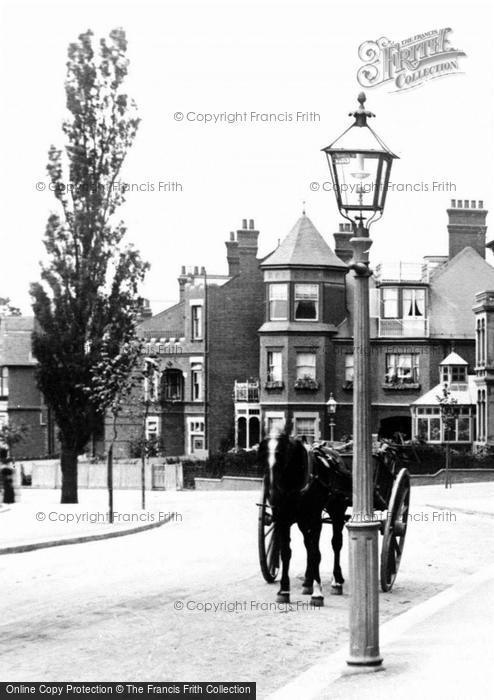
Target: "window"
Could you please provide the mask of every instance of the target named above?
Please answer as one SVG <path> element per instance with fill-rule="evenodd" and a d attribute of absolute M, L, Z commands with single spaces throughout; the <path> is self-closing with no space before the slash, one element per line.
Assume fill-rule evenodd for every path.
<path fill-rule="evenodd" d="M 9 372 L 8 367 L 2 367 L 0 371 L 0 397 L 8 397 L 9 393 Z"/>
<path fill-rule="evenodd" d="M 279 351 L 268 351 L 267 356 L 267 382 L 282 382 L 282 353 Z"/>
<path fill-rule="evenodd" d="M 398 288 L 383 288 L 382 292 L 383 308 L 383 318 L 399 318 L 398 303 Z"/>
<path fill-rule="evenodd" d="M 442 381 L 449 383 L 462 383 L 466 382 L 466 367 L 462 366 L 446 366 L 442 368 Z"/>
<path fill-rule="evenodd" d="M 203 401 L 203 368 L 202 364 L 193 363 L 191 367 L 192 394 L 192 401 Z"/>
<path fill-rule="evenodd" d="M 188 441 L 189 445 L 189 453 L 193 454 L 205 449 L 205 424 L 203 418 L 192 418 L 188 420 L 188 429 L 189 437 Z"/>
<path fill-rule="evenodd" d="M 163 400 L 168 401 L 183 401 L 183 376 L 181 370 L 169 369 L 163 373 L 163 393 L 162 391 Z"/>
<path fill-rule="evenodd" d="M 192 331 L 192 340 L 199 340 L 203 338 L 202 331 L 202 305 L 195 305 L 191 307 Z"/>
<path fill-rule="evenodd" d="M 269 284 L 269 320 L 288 320 L 288 284 Z"/>
<path fill-rule="evenodd" d="M 285 425 L 285 419 L 283 414 L 273 415 L 266 415 L 266 437 L 277 437 L 283 432 Z"/>
<path fill-rule="evenodd" d="M 295 417 L 294 424 L 294 432 L 295 436 L 300 438 L 305 437 L 308 443 L 313 443 L 316 438 L 316 417 Z"/>
<path fill-rule="evenodd" d="M 298 352 L 296 360 L 296 380 L 309 379 L 316 381 L 316 352 Z"/>
<path fill-rule="evenodd" d="M 386 384 L 403 384 L 418 383 L 419 379 L 419 358 L 418 354 L 386 354 L 386 371 L 385 380 Z"/>
<path fill-rule="evenodd" d="M 353 354 L 347 353 L 345 356 L 345 382 L 353 382 L 354 376 L 354 358 Z"/>
<path fill-rule="evenodd" d="M 436 408 L 429 408 L 425 409 L 421 408 L 417 410 L 418 415 L 417 422 L 417 438 L 429 442 L 441 442 L 441 420 L 439 407 Z"/>
<path fill-rule="evenodd" d="M 403 289 L 403 318 L 423 318 L 425 315 L 425 289 Z"/>
<path fill-rule="evenodd" d="M 317 284 L 295 284 L 294 303 L 294 316 L 295 320 L 318 320 L 318 307 L 319 289 Z"/>
<path fill-rule="evenodd" d="M 471 442 L 473 438 L 472 433 L 473 425 L 469 407 L 463 407 L 459 409 L 459 415 L 455 420 L 443 421 L 441 417 L 441 411 L 439 407 L 431 407 L 423 408 L 421 407 L 417 409 L 417 423 L 416 434 L 417 438 L 430 442 L 440 442 L 444 441 L 459 442 Z M 482 430 L 481 421 L 481 415 L 479 412 L 479 431 Z"/>

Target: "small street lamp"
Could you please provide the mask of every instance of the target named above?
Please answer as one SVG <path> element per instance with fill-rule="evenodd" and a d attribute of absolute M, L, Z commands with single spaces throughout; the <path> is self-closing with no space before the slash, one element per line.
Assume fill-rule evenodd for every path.
<path fill-rule="evenodd" d="M 368 118 L 375 116 L 364 108 L 366 96 L 361 92 L 358 97 L 359 107 L 352 114 L 354 121 L 337 140 L 323 150 L 327 156 L 338 207 L 342 216 L 352 223 L 353 236 L 350 242 L 353 249 L 353 259 L 349 267 L 355 272 L 354 323 L 353 453 L 353 515 L 348 524 L 350 557 L 350 655 L 347 663 L 352 666 L 375 667 L 382 663 L 379 648 L 378 572 L 378 532 L 381 524 L 374 519 L 373 506 L 372 446 L 370 418 L 370 399 L 369 278 L 372 273 L 369 267 L 369 250 L 372 244 L 369 234 L 370 225 L 382 216 L 388 187 L 392 163 L 397 156 L 392 153 L 367 123 Z"/>
<path fill-rule="evenodd" d="M 335 414 L 337 407 L 337 402 L 334 398 L 332 393 L 330 393 L 330 396 L 326 404 L 329 415 L 330 440 L 333 444 L 334 441 Z"/>

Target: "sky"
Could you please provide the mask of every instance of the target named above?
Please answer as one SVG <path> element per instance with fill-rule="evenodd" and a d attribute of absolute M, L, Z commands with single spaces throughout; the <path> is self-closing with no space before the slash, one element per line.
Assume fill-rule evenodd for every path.
<path fill-rule="evenodd" d="M 26 313 L 30 313 L 29 283 L 39 279 L 39 263 L 44 254 L 42 239 L 48 214 L 57 207 L 45 172 L 49 145 L 64 146 L 61 124 L 65 114 L 64 80 L 67 45 L 89 27 L 100 37 L 116 26 L 126 29 L 130 67 L 126 90 L 137 102 L 141 124 L 121 177 L 136 187 L 118 213 L 128 226 L 128 237 L 152 264 L 143 288 L 155 313 L 177 301 L 177 279 L 181 265 L 205 266 L 209 273 L 226 273 L 225 242 L 244 218 L 253 219 L 260 232 L 260 254 L 267 254 L 291 229 L 304 208 L 331 246 L 340 220 L 333 194 L 324 188 L 330 177 L 322 150 L 352 122 L 348 116 L 361 89 L 356 73 L 363 64 L 357 51 L 362 43 L 384 37 L 398 42 L 432 30 L 451 27 L 450 44 L 467 54 L 459 59 L 459 73 L 432 80 L 410 90 L 394 90 L 390 82 L 367 88 L 367 107 L 377 115 L 371 125 L 397 155 L 384 217 L 373 228 L 371 261 L 418 261 L 423 255 L 447 253 L 447 209 L 451 199 L 482 199 L 487 209 L 492 205 L 494 113 L 493 87 L 492 16 L 488 1 L 336 2 L 309 0 L 227 0 L 209 3 L 199 0 L 47 2 L 0 1 L 1 162 L 1 266 L 0 296 L 7 296 Z M 248 119 L 234 123 L 201 120 L 201 115 L 247 113 Z M 252 119 L 251 113 L 279 115 L 275 120 Z M 400 191 L 405 184 L 414 184 L 416 192 Z"/>

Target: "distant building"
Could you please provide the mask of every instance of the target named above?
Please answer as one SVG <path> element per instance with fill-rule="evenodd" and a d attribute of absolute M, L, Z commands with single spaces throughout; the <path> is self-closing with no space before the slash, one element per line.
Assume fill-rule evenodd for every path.
<path fill-rule="evenodd" d="M 31 353 L 31 335 L 34 328 L 34 318 L 25 316 L 0 316 L 0 425 L 7 424 L 18 427 L 24 425 L 27 429 L 22 441 L 13 447 L 12 454 L 14 458 L 25 459 L 38 458 L 52 455 L 56 449 L 53 423 L 50 413 L 36 384 L 35 377 L 36 362 Z"/>
<path fill-rule="evenodd" d="M 334 251 L 304 213 L 276 250 L 262 260 L 257 257 L 258 232 L 250 219 L 227 242 L 228 275 L 214 276 L 202 269 L 183 269 L 179 279 L 180 300 L 178 304 L 142 322 L 139 334 L 149 341 L 149 352 L 160 361 L 155 398 L 148 421 L 148 434 L 161 435 L 166 454 L 202 454 L 232 447 L 252 447 L 265 435 L 289 423 L 294 433 L 312 439 L 329 438 L 328 400 L 331 393 L 337 401 L 335 439 L 352 434 L 353 382 L 353 274 L 349 273 L 351 225 L 342 223 L 334 236 Z M 470 368 L 476 367 L 474 301 L 479 290 L 494 289 L 494 268 L 485 261 L 487 211 L 481 201 L 453 200 L 448 211 L 448 255 L 426 257 L 418 263 L 398 262 L 377 264 L 370 282 L 371 348 L 371 431 L 387 438 L 398 432 L 409 438 L 418 432 L 418 412 L 411 419 L 410 406 L 437 387 L 443 360 L 454 351 Z M 122 453 L 139 430 L 139 423 L 131 419 L 120 435 Z M 494 352 L 480 388 L 494 387 Z M 470 437 L 473 441 L 475 405 L 468 413 Z M 490 431 L 494 441 L 494 409 Z"/>

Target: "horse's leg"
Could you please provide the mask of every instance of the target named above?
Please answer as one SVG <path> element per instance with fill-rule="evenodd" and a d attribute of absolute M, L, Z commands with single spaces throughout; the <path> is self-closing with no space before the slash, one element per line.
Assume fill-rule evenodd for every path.
<path fill-rule="evenodd" d="M 306 548 L 306 569 L 302 586 L 302 595 L 312 595 L 313 591 L 314 572 L 313 571 L 313 559 L 311 555 L 311 547 L 309 535 L 309 530 L 307 525 L 299 521 L 298 526 L 303 536 L 305 548 Z"/>
<path fill-rule="evenodd" d="M 343 586 L 344 580 L 341 569 L 340 562 L 340 553 L 342 548 L 343 538 L 343 530 L 345 522 L 345 514 L 346 506 L 337 504 L 332 510 L 331 515 L 333 534 L 331 542 L 334 554 L 333 575 L 331 586 L 331 593 L 334 595 L 341 595 L 343 592 Z"/>
<path fill-rule="evenodd" d="M 304 541 L 307 551 L 307 566 L 306 579 L 304 582 L 303 593 L 311 593 L 311 604 L 315 606 L 319 607 L 324 605 L 324 596 L 322 591 L 319 567 L 321 558 L 319 543 L 322 525 L 319 513 L 317 519 L 313 519 L 308 523 L 300 523 L 299 525 L 304 537 Z M 307 579 L 307 572 L 309 575 Z"/>
<path fill-rule="evenodd" d="M 290 603 L 290 597 L 289 563 L 291 558 L 290 537 L 290 522 L 280 522 L 278 528 L 280 552 L 282 567 L 282 571 L 281 575 L 280 588 L 275 599 L 279 603 Z"/>

